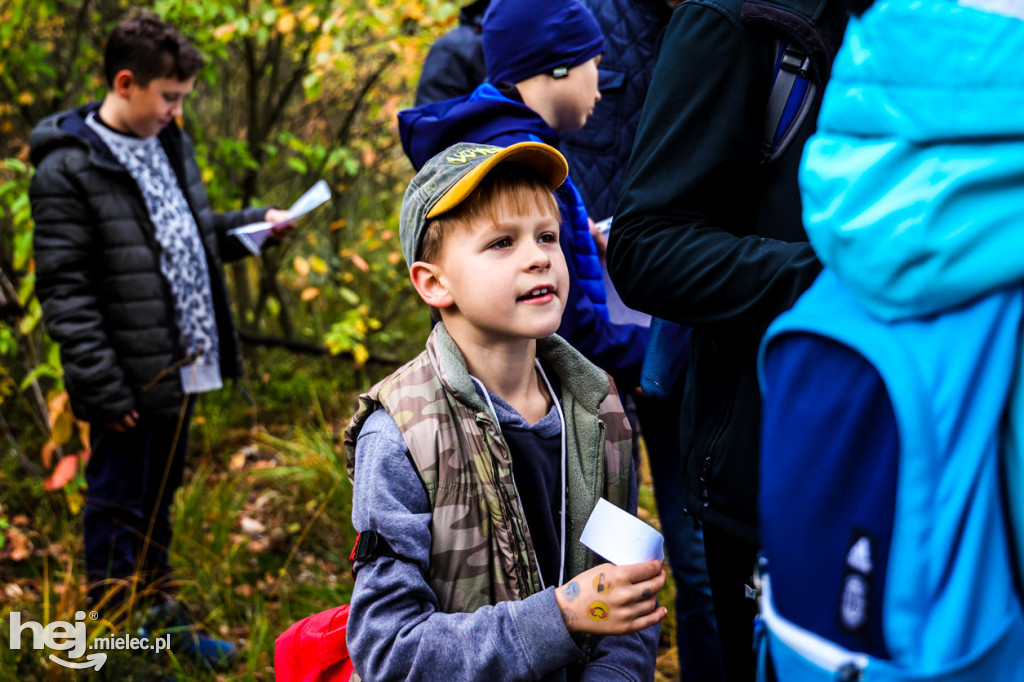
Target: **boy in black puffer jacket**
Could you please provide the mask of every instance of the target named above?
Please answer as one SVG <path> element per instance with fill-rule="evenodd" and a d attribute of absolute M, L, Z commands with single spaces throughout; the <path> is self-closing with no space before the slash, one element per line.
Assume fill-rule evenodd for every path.
<path fill-rule="evenodd" d="M 222 387 L 223 380 L 240 374 L 240 358 L 221 262 L 249 255 L 244 245 L 226 234 L 230 228 L 261 220 L 286 221 L 286 211 L 256 208 L 222 215 L 211 211 L 190 141 L 175 124 L 204 59 L 177 31 L 150 12 L 119 23 L 107 41 L 104 70 L 110 90 L 103 100 L 44 119 L 31 135 L 31 159 L 37 169 L 29 191 L 35 227 L 36 288 L 48 333 L 59 344 L 67 389 L 75 416 L 90 423 L 91 456 L 86 472 L 88 491 L 84 515 L 85 555 L 92 604 L 114 617 L 113 605 L 123 603 L 133 575 L 141 580 L 133 590 L 144 595 L 165 594 L 170 573 L 167 554 L 171 538 L 169 507 L 182 477 L 193 395 Z M 176 637 L 177 652 L 216 663 L 228 662 L 235 651 L 232 644 L 196 635 Z M 184 620 L 173 600 L 156 609 L 180 627 Z M 274 238 L 289 230 L 289 225 L 278 228 Z"/>

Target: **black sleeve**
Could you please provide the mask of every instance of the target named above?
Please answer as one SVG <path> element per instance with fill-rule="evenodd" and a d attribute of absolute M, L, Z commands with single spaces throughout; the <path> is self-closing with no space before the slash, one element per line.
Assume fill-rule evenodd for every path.
<path fill-rule="evenodd" d="M 758 206 L 765 182 L 760 165 L 762 130 L 771 77 L 770 64 L 756 58 L 760 44 L 754 44 L 735 16 L 723 11 L 717 3 L 696 1 L 680 5 L 669 24 L 641 120 L 609 244 L 609 269 L 625 304 L 663 318 L 689 325 L 722 325 L 760 333 L 774 317 L 790 307 L 821 269 L 809 244 L 787 242 L 758 235 Z M 781 228 L 776 233 L 791 233 L 795 230 Z"/>

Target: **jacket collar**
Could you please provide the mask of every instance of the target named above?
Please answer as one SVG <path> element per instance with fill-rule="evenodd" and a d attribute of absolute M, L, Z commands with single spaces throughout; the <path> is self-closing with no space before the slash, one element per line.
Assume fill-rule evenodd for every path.
<path fill-rule="evenodd" d="M 33 132 L 30 141 L 30 157 L 33 164 L 38 166 L 51 151 L 69 145 L 79 146 L 89 150 L 90 161 L 95 165 L 104 169 L 125 172 L 124 168 L 101 138 L 86 122 L 87 116 L 99 110 L 101 101 L 94 101 L 75 109 L 52 115 L 44 119 Z M 176 171 L 180 168 L 182 132 L 174 120 L 162 130 L 158 137 L 169 156 Z"/>
<path fill-rule="evenodd" d="M 611 385 L 607 375 L 585 358 L 557 334 L 537 341 L 537 355 L 543 364 L 558 377 L 563 394 L 567 392 L 583 407 L 589 412 L 598 415 L 601 402 L 607 397 Z M 459 400 L 477 412 L 488 412 L 487 405 L 477 391 L 471 378 L 463 355 L 443 324 L 439 322 L 431 332 L 426 348 L 430 362 L 445 388 Z"/>

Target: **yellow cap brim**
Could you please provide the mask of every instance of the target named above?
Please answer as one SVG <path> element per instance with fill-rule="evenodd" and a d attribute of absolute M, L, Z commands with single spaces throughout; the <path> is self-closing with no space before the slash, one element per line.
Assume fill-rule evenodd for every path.
<path fill-rule="evenodd" d="M 501 163 L 514 162 L 528 167 L 538 172 L 547 182 L 552 191 L 558 188 L 565 180 L 568 174 L 568 166 L 564 157 L 554 148 L 546 144 L 534 142 L 523 142 L 512 145 L 489 157 L 475 166 L 455 183 L 435 204 L 426 215 L 428 219 L 436 217 L 456 207 L 470 195 L 491 170 Z"/>

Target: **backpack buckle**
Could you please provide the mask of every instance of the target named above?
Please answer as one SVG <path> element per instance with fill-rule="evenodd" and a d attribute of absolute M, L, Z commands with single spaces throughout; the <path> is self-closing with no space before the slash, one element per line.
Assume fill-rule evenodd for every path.
<path fill-rule="evenodd" d="M 800 51 L 796 49 L 787 47 L 781 59 L 779 68 L 802 78 L 809 78 L 810 57 L 805 55 Z"/>

